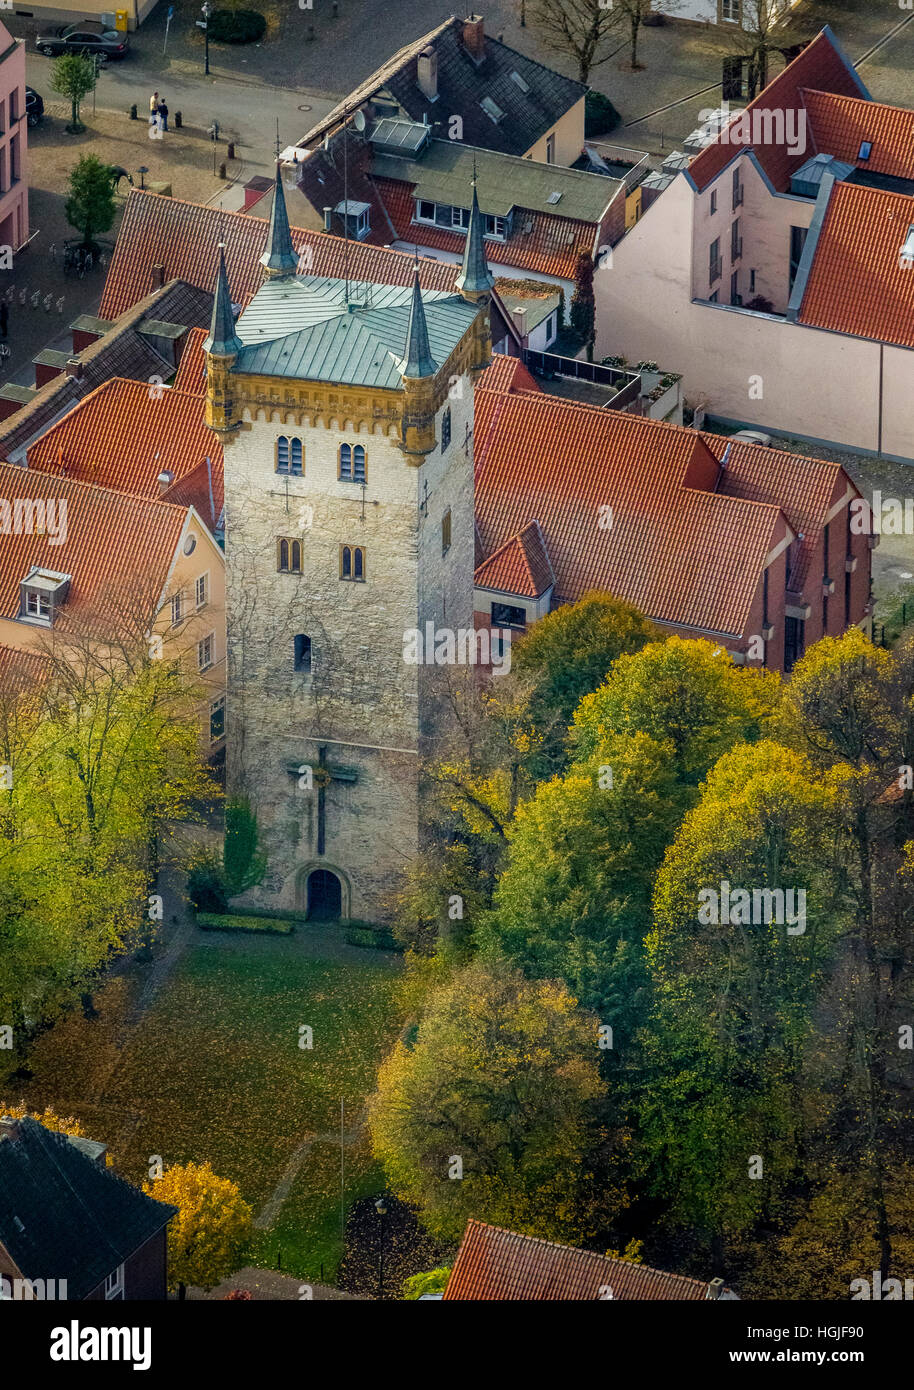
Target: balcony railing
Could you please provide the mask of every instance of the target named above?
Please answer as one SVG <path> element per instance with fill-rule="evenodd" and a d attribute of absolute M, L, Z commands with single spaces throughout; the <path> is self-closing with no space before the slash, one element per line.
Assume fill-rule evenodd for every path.
<path fill-rule="evenodd" d="M 721 278 L 722 270 L 722 259 L 718 259 L 710 263 L 709 272 L 709 281 L 711 285 Z"/>
<path fill-rule="evenodd" d="M 732 206 L 734 211 L 735 210 L 743 205 L 744 197 L 744 189 L 741 184 L 736 186 L 733 190 Z"/>

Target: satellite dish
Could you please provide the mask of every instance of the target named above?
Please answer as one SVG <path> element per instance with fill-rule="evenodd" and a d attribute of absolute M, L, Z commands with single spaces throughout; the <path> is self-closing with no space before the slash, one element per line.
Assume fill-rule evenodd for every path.
<path fill-rule="evenodd" d="M 353 119 L 353 123 L 356 130 L 360 132 L 364 132 L 366 125 L 366 120 L 363 111 L 360 109 L 355 112 Z"/>

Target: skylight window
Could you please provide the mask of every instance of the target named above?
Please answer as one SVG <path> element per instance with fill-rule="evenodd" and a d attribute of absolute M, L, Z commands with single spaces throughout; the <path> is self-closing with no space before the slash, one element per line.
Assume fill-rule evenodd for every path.
<path fill-rule="evenodd" d="M 512 70 L 510 77 L 520 89 L 523 93 L 528 93 L 530 89 L 528 84 L 516 70 Z"/>
<path fill-rule="evenodd" d="M 864 141 L 861 144 L 858 155 L 858 160 L 865 161 L 870 158 L 872 147 L 872 142 Z"/>
<path fill-rule="evenodd" d="M 496 124 L 504 117 L 504 112 L 490 96 L 484 96 L 479 104 L 490 119 Z"/>
<path fill-rule="evenodd" d="M 561 200 L 562 196 L 561 191 L 552 191 L 547 198 L 547 203 L 553 205 L 557 204 Z"/>
<path fill-rule="evenodd" d="M 908 231 L 906 238 L 900 252 L 900 262 L 903 268 L 910 268 L 914 263 L 914 225 L 910 225 Z"/>

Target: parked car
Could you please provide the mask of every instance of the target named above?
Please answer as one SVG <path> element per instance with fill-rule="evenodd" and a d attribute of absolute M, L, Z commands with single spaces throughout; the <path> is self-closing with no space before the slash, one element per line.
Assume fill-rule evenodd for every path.
<path fill-rule="evenodd" d="M 40 35 L 35 42 L 38 50 L 46 56 L 53 57 L 74 53 L 96 56 L 101 66 L 110 59 L 124 58 L 128 49 L 128 39 L 125 33 L 104 28 L 99 21 L 83 20 Z"/>
<path fill-rule="evenodd" d="M 34 127 L 42 120 L 44 112 L 44 102 L 40 94 L 30 87 L 26 85 L 26 117 L 28 126 Z"/>
<path fill-rule="evenodd" d="M 751 430 L 746 429 L 737 432 L 731 437 L 734 439 L 768 448 L 772 447 L 772 437 L 764 432 Z"/>

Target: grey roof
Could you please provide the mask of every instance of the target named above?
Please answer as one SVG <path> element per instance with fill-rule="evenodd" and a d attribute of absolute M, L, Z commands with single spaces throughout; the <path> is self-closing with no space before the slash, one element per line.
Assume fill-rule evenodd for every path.
<path fill-rule="evenodd" d="M 494 277 L 489 273 L 484 242 L 484 230 L 477 196 L 476 181 L 474 176 L 470 220 L 464 250 L 461 271 L 456 282 L 458 290 L 479 294 L 494 287 Z"/>
<path fill-rule="evenodd" d="M 800 184 L 807 185 L 811 191 L 811 196 L 816 196 L 820 184 L 826 172 L 832 174 L 836 181 L 844 181 L 854 170 L 854 166 L 826 153 L 814 155 L 791 175 L 791 185 Z"/>
<path fill-rule="evenodd" d="M 442 119 L 442 114 L 460 114 L 464 122 L 463 139 L 469 144 L 520 156 L 554 128 L 557 121 L 586 95 L 586 85 L 561 75 L 486 34 L 482 62 L 476 63 L 463 44 L 463 19 L 453 16 L 395 53 L 306 134 L 300 143 L 311 145 L 339 123 L 344 114 L 379 93 L 389 93 L 412 121 L 421 122 L 426 115 L 431 124 Z M 438 96 L 434 101 L 425 96 L 417 82 L 418 55 L 430 44 L 437 54 Z M 495 124 L 479 104 L 488 95 L 504 114 Z"/>
<path fill-rule="evenodd" d="M 240 351 L 242 344 L 236 333 L 231 296 L 228 284 L 224 254 L 224 245 L 220 243 L 216 285 L 210 327 L 210 332 L 203 345 L 204 351 L 222 355 L 230 355 Z"/>
<path fill-rule="evenodd" d="M 398 369 L 405 378 L 416 379 L 435 375 L 438 365 L 431 356 L 427 326 L 417 266 L 414 281 L 410 309 L 404 358 L 398 363 Z"/>
<path fill-rule="evenodd" d="M 507 310 L 523 309 L 525 313 L 525 330 L 528 334 L 543 322 L 561 305 L 563 297 L 560 290 L 540 296 L 528 295 L 516 295 L 501 289 L 500 294 L 501 299 Z"/>
<path fill-rule="evenodd" d="M 372 167 L 373 175 L 415 184 L 415 197 L 453 206 L 470 207 L 469 191 L 475 172 L 480 206 L 485 214 L 506 216 L 514 207 L 592 223 L 598 222 L 621 185 L 621 181 L 594 173 L 517 158 L 449 140 L 434 139 L 415 160 L 376 152 Z"/>
<path fill-rule="evenodd" d="M 234 326 L 242 344 L 232 371 L 238 372 L 391 389 L 400 388 L 415 288 L 349 281 L 340 278 L 294 277 L 266 281 Z M 451 292 L 421 290 L 431 360 L 443 364 L 473 322 L 477 308 Z"/>
<path fill-rule="evenodd" d="M 124 311 L 102 335 L 76 355 L 83 366 L 83 379 L 61 374 L 36 391 L 25 406 L 0 423 L 0 457 L 17 463 L 24 449 L 94 389 L 112 377 L 118 376 L 145 381 L 156 375 L 167 381 L 174 373 L 174 365 L 165 360 L 139 328 L 153 311 L 156 318 L 193 327 L 204 327 L 209 323 L 213 293 L 181 280 L 176 279 L 146 295 Z"/>
<path fill-rule="evenodd" d="M 152 1199 L 88 1156 L 66 1137 L 27 1117 L 13 1121 L 7 1118 L 0 1123 L 0 1240 L 25 1279 L 66 1279 L 68 1298 L 82 1300 L 176 1214 L 176 1208 Z"/>
<path fill-rule="evenodd" d="M 277 163 L 274 185 L 274 190 L 266 249 L 260 259 L 263 266 L 275 272 L 292 275 L 296 272 L 298 263 L 292 241 L 285 200 L 281 174 L 281 166 Z"/>

